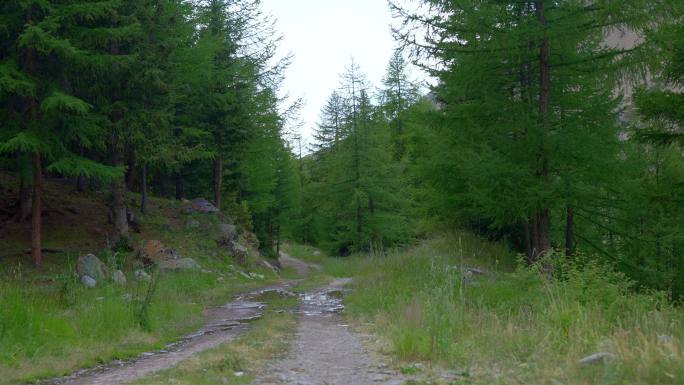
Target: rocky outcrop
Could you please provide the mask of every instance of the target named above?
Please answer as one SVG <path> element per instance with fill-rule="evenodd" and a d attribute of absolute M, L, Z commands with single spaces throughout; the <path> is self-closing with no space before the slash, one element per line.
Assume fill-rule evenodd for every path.
<path fill-rule="evenodd" d="M 238 238 L 238 234 L 237 230 L 236 225 L 223 223 L 218 225 L 218 233 L 217 242 L 219 246 L 229 246 L 232 242 L 236 242 Z"/>
<path fill-rule="evenodd" d="M 165 247 L 160 241 L 154 240 L 147 241 L 138 256 L 146 265 L 155 265 L 164 270 L 175 270 L 202 269 L 196 261 L 191 258 L 182 258 L 180 254 L 173 249 Z"/>
<path fill-rule="evenodd" d="M 221 212 L 216 206 L 207 200 L 203 198 L 199 198 L 190 202 L 183 207 L 183 212 L 187 214 L 193 213 L 197 213 L 214 214 Z"/>

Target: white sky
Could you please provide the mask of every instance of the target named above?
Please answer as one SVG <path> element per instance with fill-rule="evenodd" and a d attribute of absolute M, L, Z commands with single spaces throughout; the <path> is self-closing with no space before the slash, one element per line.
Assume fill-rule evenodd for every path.
<path fill-rule="evenodd" d="M 280 47 L 282 56 L 291 52 L 294 56 L 292 64 L 287 71 L 283 91 L 289 93 L 291 98 L 303 98 L 305 103 L 301 115 L 304 124 L 300 131 L 306 142 L 310 140 L 312 131 L 319 119 L 320 110 L 330 93 L 339 86 L 339 76 L 351 61 L 352 57 L 375 87 L 379 87 L 387 65 L 396 44 L 392 37 L 390 26 L 393 22 L 389 8 L 386 0 L 262 0 L 263 11 L 273 15 L 277 20 L 276 29 L 285 36 Z"/>

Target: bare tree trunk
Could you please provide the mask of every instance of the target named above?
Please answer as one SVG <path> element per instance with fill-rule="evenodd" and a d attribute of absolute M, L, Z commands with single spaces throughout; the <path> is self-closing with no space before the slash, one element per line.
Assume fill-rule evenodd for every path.
<path fill-rule="evenodd" d="M 539 109 L 544 130 L 542 135 L 546 135 L 550 129 L 550 122 L 549 118 L 551 87 L 550 41 L 545 31 L 540 47 L 539 55 L 540 73 L 540 82 Z M 537 216 L 538 244 L 538 249 L 536 253 L 535 259 L 539 259 L 547 252 L 551 249 L 551 228 L 550 209 L 547 207 L 542 207 L 539 211 Z M 549 162 L 543 142 L 539 154 L 541 164 L 538 174 L 541 180 L 546 183 L 549 177 Z M 547 23 L 543 1 L 537 1 L 535 4 L 539 21 L 543 28 L 547 28 Z"/>
<path fill-rule="evenodd" d="M 216 207 L 220 210 L 221 209 L 222 199 L 223 171 L 223 158 L 219 155 L 214 161 L 214 183 L 215 203 Z"/>
<path fill-rule="evenodd" d="M 574 232 L 574 208 L 570 205 L 568 205 L 566 215 L 566 243 L 565 241 L 566 247 L 566 256 L 570 257 L 574 255 L 575 251 Z"/>
<path fill-rule="evenodd" d="M 33 263 L 36 268 L 42 266 L 42 244 L 41 240 L 42 220 L 42 191 L 41 187 L 42 177 L 42 168 L 41 155 L 37 151 L 32 154 L 33 176 L 32 217 L 31 242 L 31 250 Z M 33 95 L 30 100 L 30 106 L 31 122 L 33 129 L 38 125 L 38 102 Z M 35 75 L 35 65 L 33 49 L 28 48 L 26 52 L 26 60 L 27 70 L 30 76 Z M 26 24 L 32 24 L 32 6 L 29 6 L 26 17 Z"/>
<path fill-rule="evenodd" d="M 80 192 L 84 192 L 86 189 L 86 177 L 80 174 L 77 178 L 76 183 L 77 191 Z M 84 149 L 82 145 L 79 145 L 79 153 L 82 158 L 84 155 Z"/>
<path fill-rule="evenodd" d="M 23 175 L 20 175 L 19 198 L 19 207 L 15 217 L 16 222 L 23 222 L 27 220 L 31 215 L 32 211 L 32 197 L 31 184 L 28 180 L 27 176 Z"/>
<path fill-rule="evenodd" d="M 178 172 L 175 177 L 175 192 L 176 200 L 180 200 L 184 199 L 185 196 L 184 191 L 184 181 L 183 176 L 181 172 Z"/>
<path fill-rule="evenodd" d="M 147 211 L 148 196 L 147 175 L 148 168 L 147 164 L 143 164 L 142 168 L 141 185 L 141 211 L 144 215 Z"/>
<path fill-rule="evenodd" d="M 113 242 L 117 242 L 123 237 L 127 237 L 129 232 L 127 210 L 125 198 L 126 186 L 125 175 L 112 182 L 111 186 L 112 194 L 112 217 L 114 224 Z M 112 131 L 111 145 L 113 166 L 117 167 L 125 166 L 123 150 L 118 133 L 115 126 Z M 123 117 L 123 111 L 118 109 L 111 112 L 111 121 L 116 125 Z M 112 55 L 116 55 L 120 54 L 120 48 L 117 42 L 111 43 L 110 51 Z M 121 99 L 116 88 L 112 92 L 112 101 L 115 102 Z"/>
<path fill-rule="evenodd" d="M 126 188 L 125 177 L 121 177 L 113 182 L 111 187 L 112 191 L 112 208 L 114 227 L 114 232 L 113 241 L 116 242 L 122 238 L 128 236 L 129 230 L 125 197 Z M 113 149 L 113 162 L 114 166 L 119 167 L 124 165 L 123 156 L 116 143 L 116 139 L 115 138 Z"/>
<path fill-rule="evenodd" d="M 42 188 L 41 184 L 42 180 L 42 164 L 40 154 L 36 152 L 33 156 L 34 177 L 33 184 L 32 220 L 32 247 L 31 245 L 33 262 L 36 267 L 41 267 L 43 259 L 42 254 L 41 230 L 42 230 Z"/>

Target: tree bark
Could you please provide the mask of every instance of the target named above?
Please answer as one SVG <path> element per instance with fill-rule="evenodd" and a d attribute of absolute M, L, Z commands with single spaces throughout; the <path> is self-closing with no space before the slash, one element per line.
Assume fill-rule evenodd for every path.
<path fill-rule="evenodd" d="M 32 258 L 35 267 L 41 267 L 43 262 L 42 253 L 41 231 L 42 229 L 42 188 L 41 184 L 42 180 L 42 164 L 40 154 L 36 152 L 33 156 L 33 165 L 34 171 L 32 213 L 32 243 Z"/>
<path fill-rule="evenodd" d="M 574 255 L 575 251 L 574 234 L 574 208 L 570 205 L 568 205 L 566 215 L 566 243 L 565 241 L 566 246 L 565 250 L 566 256 L 570 257 Z"/>
<path fill-rule="evenodd" d="M 223 158 L 219 155 L 214 161 L 214 182 L 215 204 L 220 211 L 222 203 L 222 196 L 223 174 Z"/>
<path fill-rule="evenodd" d="M 147 164 L 143 164 L 142 168 L 141 185 L 141 211 L 144 215 L 147 211 L 148 197 L 147 174 L 148 168 Z"/>
<path fill-rule="evenodd" d="M 32 211 L 32 196 L 31 185 L 26 175 L 20 175 L 19 198 L 19 205 L 18 210 L 16 214 L 15 220 L 18 222 L 23 222 L 27 220 L 31 215 Z"/>
<path fill-rule="evenodd" d="M 35 267 L 41 267 L 42 263 L 42 244 L 41 240 L 42 220 L 42 191 L 41 187 L 42 177 L 42 169 L 41 154 L 35 150 L 32 155 L 33 175 L 32 218 L 31 240 L 32 256 L 33 263 Z M 29 100 L 31 119 L 31 128 L 35 130 L 38 125 L 38 102 L 33 95 Z M 34 52 L 32 48 L 26 49 L 26 60 L 27 70 L 30 76 L 35 75 L 35 69 Z M 29 6 L 27 11 L 26 20 L 26 24 L 32 24 L 32 6 Z"/>
<path fill-rule="evenodd" d="M 178 172 L 175 177 L 175 192 L 176 200 L 180 200 L 184 199 L 185 195 L 184 190 L 184 181 L 183 176 L 181 172 Z"/>
<path fill-rule="evenodd" d="M 76 183 L 76 187 L 78 192 L 85 192 L 86 188 L 86 177 L 80 174 L 77 178 Z M 84 155 L 84 149 L 82 145 L 79 145 L 79 153 L 82 158 Z"/>
<path fill-rule="evenodd" d="M 539 103 L 539 111 L 543 127 L 542 137 L 546 135 L 550 129 L 549 111 L 550 107 L 551 85 L 550 41 L 546 31 L 544 31 L 544 36 L 541 43 L 539 52 L 540 80 Z M 534 258 L 536 260 L 540 259 L 547 252 L 551 249 L 551 226 L 550 209 L 547 207 L 543 207 L 538 210 L 536 231 L 538 231 L 537 237 L 538 243 Z M 543 139 L 539 154 L 540 168 L 538 172 L 539 177 L 543 183 L 547 183 L 549 176 L 549 163 Z M 535 4 L 539 22 L 545 30 L 548 24 L 547 23 L 543 1 L 537 1 Z"/>
<path fill-rule="evenodd" d="M 112 192 L 112 217 L 114 224 L 114 229 L 113 240 L 116 244 L 122 237 L 127 237 L 129 232 L 127 210 L 125 198 L 126 186 L 125 175 L 112 182 L 111 188 Z M 116 109 L 111 112 L 111 120 L 113 124 L 111 142 L 112 162 L 115 167 L 124 167 L 124 157 L 123 150 L 117 130 L 116 126 L 123 118 L 123 111 Z M 110 51 L 112 55 L 116 55 L 120 54 L 120 48 L 117 42 L 111 43 Z M 118 88 L 112 89 L 112 102 L 118 102 L 121 98 Z"/>
<path fill-rule="evenodd" d="M 125 177 L 121 177 L 113 182 L 111 187 L 112 191 L 112 208 L 114 227 L 114 233 L 113 240 L 116 244 L 122 237 L 127 237 L 129 232 L 125 194 L 126 190 Z M 123 155 L 119 149 L 115 138 L 113 149 L 113 162 L 114 166 L 119 167 L 124 165 Z"/>

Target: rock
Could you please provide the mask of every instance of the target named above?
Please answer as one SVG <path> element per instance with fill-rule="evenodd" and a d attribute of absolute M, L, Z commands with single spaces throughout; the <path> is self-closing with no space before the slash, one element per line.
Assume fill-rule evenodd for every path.
<path fill-rule="evenodd" d="M 668 335 L 660 335 L 659 337 L 658 335 L 658 340 L 659 344 L 663 345 L 667 345 L 672 343 L 674 340 L 674 338 L 672 336 Z"/>
<path fill-rule="evenodd" d="M 262 259 L 261 261 L 260 259 L 260 264 L 264 267 L 272 271 L 277 274 L 281 273 L 280 272 L 280 270 L 276 267 L 267 261 Z"/>
<path fill-rule="evenodd" d="M 252 279 L 257 279 L 261 280 L 265 279 L 265 277 L 264 275 L 252 272 L 250 272 L 249 275 Z"/>
<path fill-rule="evenodd" d="M 315 257 L 319 257 L 323 254 L 318 250 L 317 250 L 313 252 L 313 254 Z"/>
<path fill-rule="evenodd" d="M 87 275 L 83 275 L 81 278 L 81 283 L 82 281 L 83 285 L 89 288 L 95 288 L 97 284 L 97 281 L 93 278 Z"/>
<path fill-rule="evenodd" d="M 203 198 L 199 198 L 192 201 L 188 204 L 184 206 L 183 211 L 185 213 L 191 213 L 195 212 L 200 213 L 207 213 L 211 214 L 214 213 L 218 213 L 221 211 L 217 207 L 207 200 Z"/>
<path fill-rule="evenodd" d="M 237 233 L 237 229 L 235 225 L 229 224 L 219 224 L 218 231 L 219 233 L 217 241 L 219 245 L 224 246 L 229 246 L 232 242 L 236 242 L 238 234 Z"/>
<path fill-rule="evenodd" d="M 77 262 L 77 273 L 79 277 L 88 276 L 95 280 L 101 279 L 105 278 L 108 274 L 108 268 L 99 258 L 92 254 L 88 254 L 79 258 Z"/>
<path fill-rule="evenodd" d="M 192 258 L 184 258 L 182 259 L 172 259 L 160 261 L 158 264 L 161 269 L 168 270 L 202 270 L 201 266 Z"/>
<path fill-rule="evenodd" d="M 112 281 L 116 284 L 121 286 L 125 286 L 127 283 L 127 279 L 125 275 L 121 270 L 116 270 L 112 275 Z"/>
<path fill-rule="evenodd" d="M 143 270 L 136 270 L 134 274 L 137 280 L 145 282 L 151 282 L 152 280 L 152 278 L 148 273 Z"/>
<path fill-rule="evenodd" d="M 200 227 L 202 223 L 195 219 L 188 219 L 185 223 L 186 230 L 187 229 L 196 229 Z"/>
<path fill-rule="evenodd" d="M 579 365 L 586 366 L 593 365 L 606 362 L 615 359 L 615 355 L 613 353 L 603 352 L 599 352 L 586 357 L 585 357 L 578 361 Z"/>
<path fill-rule="evenodd" d="M 176 260 L 182 259 L 179 253 L 174 250 L 166 247 L 159 241 L 155 240 L 151 240 L 146 243 L 140 253 L 140 258 L 145 262 L 149 264 L 159 264 L 165 261 Z"/>
<path fill-rule="evenodd" d="M 247 260 L 248 254 L 249 256 L 248 249 L 237 241 L 232 241 L 228 247 L 229 251 L 237 261 L 241 264 L 245 264 Z"/>

